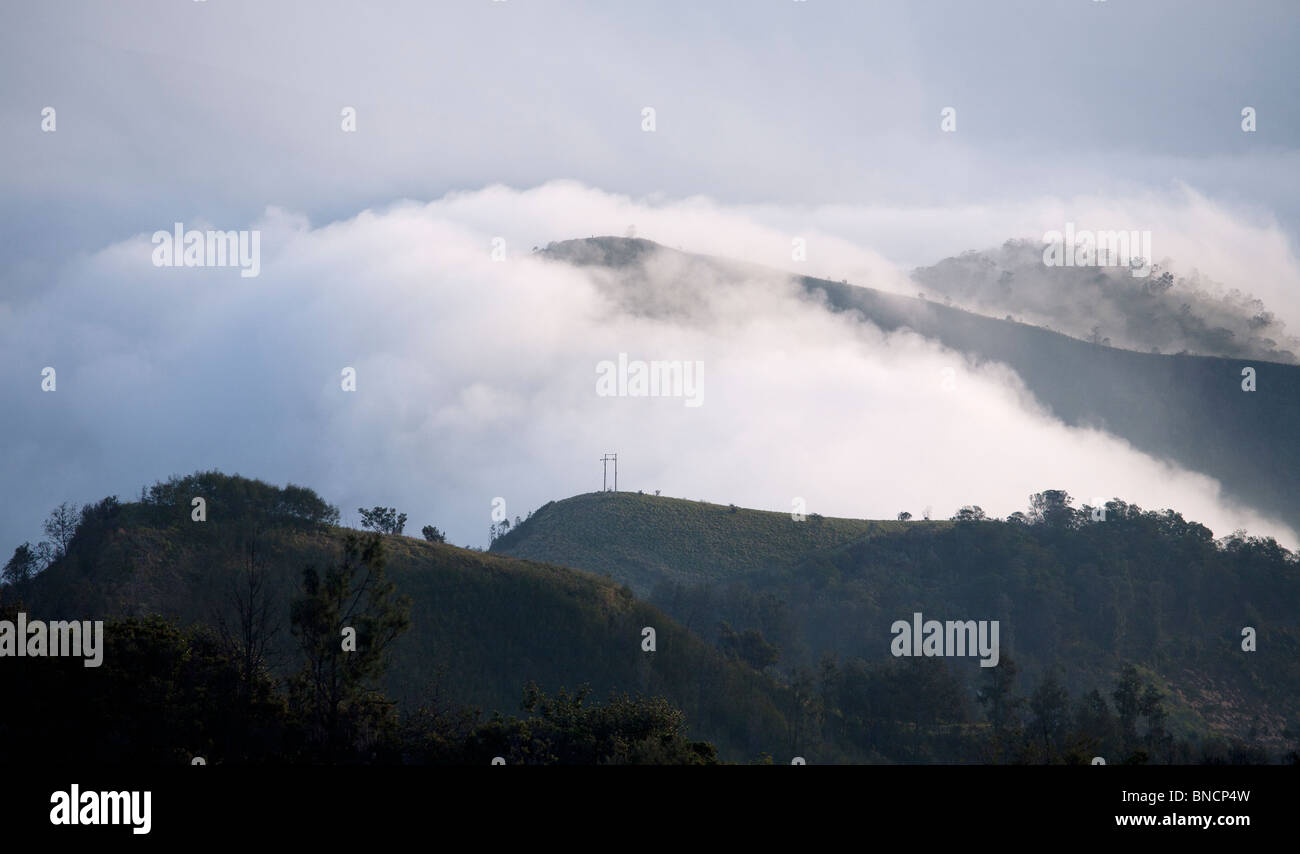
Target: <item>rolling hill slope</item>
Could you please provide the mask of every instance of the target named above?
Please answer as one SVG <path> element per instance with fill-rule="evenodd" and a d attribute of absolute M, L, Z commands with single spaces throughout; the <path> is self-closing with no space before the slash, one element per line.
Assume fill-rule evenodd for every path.
<path fill-rule="evenodd" d="M 896 530 L 905 523 L 810 516 L 804 521 L 794 521 L 791 514 L 625 492 L 595 492 L 549 503 L 533 513 L 527 522 L 493 542 L 491 552 L 541 561 L 555 561 L 609 577 L 644 596 L 665 579 L 693 583 L 724 580 L 749 573 L 790 568 L 810 553 L 848 542 L 873 531 Z"/>
<path fill-rule="evenodd" d="M 1300 562 L 1270 540 L 1226 539 L 1216 545 L 1207 529 L 1169 512 L 1146 512 L 1120 501 L 1110 503 L 1104 523 L 1073 509 L 1039 522 L 871 522 L 833 519 L 792 522 L 788 514 L 738 510 L 693 501 L 608 492 L 552 502 L 492 546 L 495 552 L 567 563 L 649 590 L 650 600 L 709 639 L 721 642 L 723 621 L 736 630 L 753 630 L 781 650 L 780 668 L 813 668 L 824 655 L 890 665 L 890 624 L 920 611 L 929 619 L 999 620 L 1003 655 L 1015 659 L 1030 685 L 1055 672 L 1074 693 L 1106 688 L 1125 663 L 1135 664 L 1169 696 L 1172 722 L 1179 732 L 1227 735 L 1251 733 L 1278 746 L 1300 731 Z M 1241 631 L 1247 625 L 1268 641 L 1253 652 L 1241 650 Z M 980 676 L 972 662 L 969 678 Z"/>
<path fill-rule="evenodd" d="M 1068 425 L 1099 427 L 1128 441 L 1140 450 L 1219 480 L 1229 495 L 1300 530 L 1300 439 L 1300 366 L 1250 359 L 1146 353 L 1119 349 L 1079 340 L 1044 328 L 978 314 L 926 300 L 813 277 L 794 277 L 809 294 L 820 296 L 831 311 L 859 313 L 863 320 L 887 331 L 910 329 L 974 359 L 998 361 L 1011 367 L 1040 402 Z M 647 265 L 653 262 L 660 277 L 664 268 L 674 271 L 674 291 L 686 294 L 700 282 L 789 275 L 726 259 L 682 253 L 643 239 L 603 237 L 551 243 L 545 254 L 558 262 L 614 270 L 610 285 L 631 312 L 689 311 L 689 302 L 664 304 L 649 296 Z M 1257 391 L 1243 391 L 1243 368 L 1254 368 Z"/>
<path fill-rule="evenodd" d="M 1153 512 L 1112 500 L 1103 522 L 1072 508 L 1061 492 L 1036 497 L 1030 516 L 1011 520 L 885 522 L 807 517 L 623 493 L 601 493 L 549 503 L 484 553 L 390 534 L 382 538 L 390 579 L 410 600 L 410 627 L 395 646 L 383 687 L 401 709 L 462 707 L 515 711 L 530 681 L 549 692 L 589 685 L 599 697 L 615 691 L 662 698 L 684 712 L 691 737 L 713 742 L 725 759 L 802 756 L 821 762 L 1084 762 L 1098 750 L 1136 762 L 1276 762 L 1300 747 L 1300 560 L 1268 539 L 1235 537 L 1214 541 L 1208 530 L 1169 511 Z M 332 524 L 338 513 L 310 492 L 208 472 L 156 485 L 139 504 L 106 500 L 85 508 L 65 554 L 33 578 L 0 588 L 0 605 L 44 619 L 99 619 L 161 615 L 179 624 L 229 624 L 250 545 L 272 614 L 287 616 L 305 568 L 333 565 L 349 532 Z M 918 612 L 927 619 L 997 621 L 1001 627 L 997 666 L 986 670 L 972 654 L 899 658 L 892 652 L 893 626 Z M 1042 689 L 1055 681 L 1057 733 L 1048 743 L 1034 735 Z M 159 677 L 146 662 L 111 673 L 117 691 L 143 691 Z M 282 676 L 299 668 L 298 644 L 285 630 L 275 638 L 269 659 Z M 978 712 L 995 676 L 1015 703 Z M 192 521 L 188 495 L 208 497 L 208 521 Z M 210 655 L 176 637 L 166 656 Z M 136 649 L 129 633 L 158 630 L 127 626 L 116 649 Z M 654 652 L 641 648 L 645 626 L 657 630 Z M 1003 723 L 1018 733 L 1010 743 L 996 734 Z M 619 579 L 651 591 L 640 600 Z M 520 558 L 535 551 L 549 562 Z"/>
<path fill-rule="evenodd" d="M 517 711 L 526 683 L 534 681 L 547 692 L 589 685 L 598 699 L 613 691 L 664 697 L 686 712 L 691 733 L 715 744 L 723 756 L 737 761 L 783 750 L 782 688 L 767 677 L 728 660 L 657 609 L 633 597 L 624 587 L 581 571 L 397 536 L 384 537 L 389 576 L 411 600 L 411 627 L 396 643 L 384 687 L 387 694 L 409 708 L 431 699 L 509 713 Z M 256 541 L 258 564 L 267 570 L 271 598 L 282 628 L 272 651 L 283 673 L 296 668 L 298 660 L 288 629 L 288 609 L 305 565 L 325 566 L 337 557 L 346 529 L 235 512 L 235 503 L 212 497 L 208 522 L 192 523 L 187 502 L 175 506 L 117 505 L 96 516 L 96 524 L 82 524 L 67 554 L 20 591 L 29 611 L 45 619 L 98 619 L 159 614 L 182 624 L 215 624 L 232 616 L 234 586 L 249 543 Z M 656 629 L 656 652 L 642 651 L 642 628 Z"/>

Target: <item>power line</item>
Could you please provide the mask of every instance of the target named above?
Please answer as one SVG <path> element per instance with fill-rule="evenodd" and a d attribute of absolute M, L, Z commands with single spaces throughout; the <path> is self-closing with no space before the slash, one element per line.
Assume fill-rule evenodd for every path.
<path fill-rule="evenodd" d="M 614 463 L 614 492 L 619 491 L 619 455 L 615 454 L 607 454 L 601 457 L 601 490 L 603 494 L 610 490 L 610 463 Z"/>

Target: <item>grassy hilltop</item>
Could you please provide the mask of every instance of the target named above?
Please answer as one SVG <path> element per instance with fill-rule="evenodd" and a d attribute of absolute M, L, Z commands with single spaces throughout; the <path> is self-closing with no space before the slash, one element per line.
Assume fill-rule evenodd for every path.
<path fill-rule="evenodd" d="M 872 521 L 811 515 L 797 522 L 792 514 L 626 492 L 594 492 L 546 504 L 533 513 L 525 523 L 493 542 L 492 552 L 555 562 L 610 576 L 643 595 L 665 580 L 688 582 L 722 581 L 756 572 L 790 568 L 810 554 L 844 544 L 867 535 L 902 530 L 909 525 L 948 526 L 949 522 Z"/>

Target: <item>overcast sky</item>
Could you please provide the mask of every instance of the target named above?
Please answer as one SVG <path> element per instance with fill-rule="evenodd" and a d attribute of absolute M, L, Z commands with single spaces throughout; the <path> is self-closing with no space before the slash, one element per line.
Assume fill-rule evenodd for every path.
<path fill-rule="evenodd" d="M 1080 220 L 1097 228 L 1151 228 L 1157 254 L 1259 295 L 1281 316 L 1295 319 L 1300 199 L 1296 62 L 1300 9 L 1294 2 L 739 2 L 631 3 L 535 2 L 58 2 L 7 2 L 0 11 L 0 226 L 6 257 L 0 276 L 0 549 L 39 536 L 39 520 L 57 501 L 131 495 L 141 483 L 206 466 L 314 486 L 349 512 L 359 503 L 401 503 L 460 542 L 484 543 L 490 497 L 511 495 L 510 514 L 596 485 L 598 455 L 612 449 L 649 462 L 637 487 L 779 509 L 794 495 L 822 495 L 823 512 L 896 513 L 894 496 L 944 510 L 972 501 L 1006 514 L 1017 494 L 1075 476 L 1080 493 L 1190 502 L 1224 526 L 1268 512 L 1216 504 L 1213 483 L 1171 493 L 1154 460 L 1136 462 L 1107 437 L 1093 437 L 1121 484 L 1096 484 L 1044 456 L 994 484 L 978 465 L 956 477 L 939 462 L 876 484 L 883 503 L 853 502 L 834 471 L 791 451 L 767 474 L 744 464 L 721 411 L 688 425 L 676 408 L 649 419 L 626 400 L 607 424 L 595 399 L 567 405 L 574 373 L 630 347 L 702 353 L 719 384 L 739 358 L 768 359 L 749 328 L 651 327 L 586 311 L 597 283 L 568 277 L 539 305 L 526 300 L 532 244 L 628 228 L 687 250 L 719 251 L 787 268 L 790 234 L 812 235 L 808 271 L 898 290 L 909 267 Z M 263 228 L 262 276 L 152 268 L 148 235 L 175 222 L 225 229 Z M 796 365 L 811 367 L 827 340 L 886 363 L 913 345 L 933 365 L 947 357 L 928 345 L 868 340 L 792 310 L 776 284 L 771 301 L 736 312 L 758 326 L 785 315 L 792 325 L 770 330 Z M 1015 380 L 971 376 L 993 407 L 1043 451 L 1076 441 L 1005 395 Z M 774 384 L 814 420 L 861 434 L 862 416 L 796 370 Z M 363 365 L 359 412 L 344 418 L 330 384 L 342 365 Z M 665 456 L 652 437 L 670 429 L 690 430 L 698 446 Z M 551 333 L 500 315 L 499 298 L 530 306 Z M 481 270 L 477 258 L 497 235 L 507 238 L 511 263 Z M 776 419 L 757 392 L 730 400 L 753 423 Z M 752 429 L 738 446 L 771 457 L 783 434 Z M 43 365 L 60 366 L 59 391 L 37 395 Z M 342 108 L 356 109 L 356 133 L 341 131 Z M 1242 132 L 1242 108 L 1256 110 L 1257 132 Z M 56 108 L 57 131 L 42 132 L 43 108 Z M 884 395 L 891 382 L 863 374 L 864 386 Z M 562 338 L 579 335 L 600 345 L 574 351 Z M 940 130 L 944 108 L 956 109 L 956 132 Z M 655 109 L 655 132 L 643 131 L 643 108 Z M 851 454 L 850 436 L 821 437 Z M 939 417 L 915 400 L 915 419 Z"/>

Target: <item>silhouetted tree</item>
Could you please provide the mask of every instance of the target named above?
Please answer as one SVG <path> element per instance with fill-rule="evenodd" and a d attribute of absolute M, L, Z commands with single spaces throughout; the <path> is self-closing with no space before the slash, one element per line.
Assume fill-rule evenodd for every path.
<path fill-rule="evenodd" d="M 1123 749 L 1127 752 L 1133 750 L 1137 743 L 1137 723 L 1142 707 L 1142 683 L 1134 665 L 1125 663 L 1112 695 L 1124 744 Z"/>
<path fill-rule="evenodd" d="M 1073 499 L 1068 493 L 1062 490 L 1048 490 L 1031 495 L 1029 519 L 1036 523 L 1041 523 L 1050 527 L 1065 528 L 1072 527 L 1075 521 L 1075 514 L 1071 506 Z"/>
<path fill-rule="evenodd" d="M 1018 711 L 1024 702 L 1023 697 L 1019 697 L 1014 694 L 1015 681 L 1018 673 L 1018 667 L 1009 655 L 1002 654 L 998 665 L 984 670 L 985 684 L 976 692 L 977 699 L 984 708 L 995 733 L 1000 735 L 1007 730 L 1014 729 L 1018 721 Z"/>
<path fill-rule="evenodd" d="M 272 594 L 265 568 L 259 563 L 257 551 L 257 533 L 253 534 L 247 545 L 247 553 L 241 572 L 230 584 L 229 597 L 235 613 L 235 625 L 231 626 L 224 613 L 218 616 L 217 622 L 219 635 L 239 673 L 241 694 L 248 700 L 247 690 L 259 683 L 259 677 L 268 671 L 268 652 L 283 626 L 277 616 L 281 613 Z"/>
<path fill-rule="evenodd" d="M 407 518 L 405 513 L 398 514 L 396 508 L 376 506 L 370 510 L 359 508 L 362 519 L 361 524 L 363 528 L 383 534 L 401 535 Z"/>
<path fill-rule="evenodd" d="M 51 548 L 52 560 L 58 560 L 65 556 L 72 539 L 75 533 L 80 516 L 80 511 L 78 505 L 63 502 L 51 512 L 43 524 L 43 529 Z"/>
<path fill-rule="evenodd" d="M 1031 724 L 1035 737 L 1041 738 L 1046 762 L 1051 762 L 1063 746 L 1069 721 L 1069 699 L 1068 692 L 1053 673 L 1049 673 L 1040 683 L 1031 696 L 1029 702 L 1031 716 Z"/>
<path fill-rule="evenodd" d="M 1139 702 L 1139 708 L 1148 725 L 1145 740 L 1148 753 L 1154 758 L 1167 756 L 1172 740 L 1165 730 L 1167 715 L 1163 707 L 1163 694 L 1153 685 L 1148 684 Z"/>
<path fill-rule="evenodd" d="M 292 633 L 298 638 L 305 658 L 303 668 L 291 681 L 291 696 L 313 739 L 325 747 L 328 755 L 343 758 L 364 746 L 380 723 L 389 704 L 373 688 L 385 667 L 389 646 L 409 626 L 409 600 L 396 594 L 395 585 L 386 578 L 383 540 L 375 533 L 362 538 L 350 533 L 346 538 L 339 561 L 321 573 L 309 565 L 303 572 L 302 594 L 291 606 Z M 348 643 L 349 630 L 354 630 L 353 643 Z"/>
<path fill-rule="evenodd" d="M 37 555 L 29 543 L 26 542 L 16 548 L 14 554 L 6 564 L 0 576 L 0 580 L 12 584 L 21 584 L 34 576 L 39 569 Z"/>

